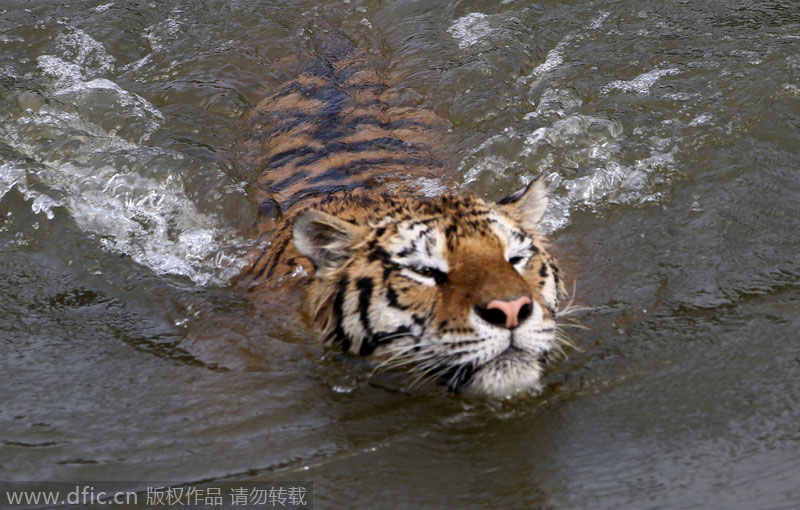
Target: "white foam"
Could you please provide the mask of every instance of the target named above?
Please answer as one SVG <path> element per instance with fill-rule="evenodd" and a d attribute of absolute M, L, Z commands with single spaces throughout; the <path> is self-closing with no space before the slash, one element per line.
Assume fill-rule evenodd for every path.
<path fill-rule="evenodd" d="M 420 191 L 424 196 L 431 197 L 440 196 L 449 190 L 439 179 L 420 177 L 415 181 L 415 185 L 419 187 Z"/>
<path fill-rule="evenodd" d="M 0 201 L 12 188 L 17 188 L 21 193 L 25 200 L 31 201 L 31 209 L 36 214 L 44 214 L 49 220 L 54 218 L 53 208 L 64 205 L 61 201 L 53 199 L 49 196 L 29 188 L 27 184 L 27 171 L 19 165 L 15 165 L 11 163 L 4 163 L 0 165 Z"/>
<path fill-rule="evenodd" d="M 142 36 L 146 38 L 150 45 L 151 51 L 138 60 L 126 64 L 120 68 L 120 71 L 128 73 L 136 73 L 144 66 L 152 61 L 155 54 L 160 53 L 167 53 L 168 44 L 178 39 L 181 31 L 184 30 L 187 23 L 186 19 L 175 15 L 171 15 L 158 23 L 144 28 Z M 167 69 L 159 71 L 165 76 L 169 76 L 178 62 L 173 60 Z M 236 44 L 229 40 L 228 44 L 232 47 Z M 140 77 L 137 75 L 130 76 L 135 80 Z"/>
<path fill-rule="evenodd" d="M 475 12 L 466 15 L 455 20 L 447 30 L 456 40 L 459 48 L 465 49 L 476 44 L 491 35 L 493 30 L 488 15 L 483 13 Z"/>
<path fill-rule="evenodd" d="M 120 173 L 118 169 L 110 167 L 90 169 L 92 175 L 86 175 L 87 170 L 64 163 L 59 170 L 81 175 L 69 191 L 68 208 L 81 228 L 98 234 L 100 241 L 106 248 L 129 255 L 137 262 L 161 273 L 187 276 L 200 285 L 225 282 L 240 270 L 234 262 L 233 251 L 226 248 L 236 243 L 235 234 L 216 227 L 216 218 L 200 211 L 184 191 L 184 182 L 170 174 L 164 181 L 134 173 Z M 228 263 L 220 269 L 219 262 L 224 258 Z"/>
<path fill-rule="evenodd" d="M 114 2 L 108 2 L 110 3 L 100 5 L 96 7 L 95 6 L 92 10 L 96 12 L 103 12 L 109 9 L 114 6 Z"/>
<path fill-rule="evenodd" d="M 564 51 L 570 38 L 566 40 L 559 42 L 556 47 L 549 51 L 544 62 L 540 64 L 531 72 L 531 76 L 538 77 L 555 69 L 559 66 L 563 64 L 565 56 L 564 55 Z"/>
<path fill-rule="evenodd" d="M 145 35 L 148 40 L 153 51 L 158 51 L 164 48 L 166 43 L 176 38 L 186 21 L 178 17 L 171 16 L 158 23 L 150 26 L 144 29 Z"/>
<path fill-rule="evenodd" d="M 89 77 L 113 72 L 116 59 L 108 53 L 103 45 L 81 29 L 74 29 L 60 34 L 56 38 L 56 49 L 60 52 L 62 57 L 73 62 L 82 68 Z"/>
<path fill-rule="evenodd" d="M 698 116 L 689 122 L 688 126 L 692 127 L 703 126 L 712 124 L 713 116 L 710 112 L 705 112 Z"/>
<path fill-rule="evenodd" d="M 71 102 L 82 117 L 90 122 L 94 105 L 100 102 L 110 102 L 114 104 L 114 112 L 118 117 L 126 120 L 126 135 L 132 142 L 143 143 L 160 127 L 164 120 L 164 115 L 142 96 L 124 89 L 114 82 L 105 78 L 95 78 L 84 82 L 85 69 L 79 65 L 51 55 L 43 55 L 37 58 L 37 63 L 43 74 L 56 80 L 50 85 L 52 97 L 58 98 L 60 102 Z"/>
<path fill-rule="evenodd" d="M 564 64 L 566 57 L 566 51 L 571 44 L 581 41 L 588 35 L 590 31 L 597 30 L 601 27 L 609 15 L 608 11 L 602 11 L 598 16 L 591 20 L 587 26 L 581 29 L 567 33 L 555 46 L 553 49 L 549 50 L 544 61 L 533 69 L 529 75 L 523 78 L 523 81 L 534 79 L 531 87 L 535 87 L 542 82 L 544 76 L 558 68 Z"/>
<path fill-rule="evenodd" d="M 80 165 L 70 161 L 41 161 L 36 171 L 38 181 L 64 197 L 61 201 L 29 188 L 25 170 L 8 164 L 0 165 L 0 198 L 13 187 L 17 187 L 26 199 L 31 200 L 34 212 L 42 212 L 52 219 L 54 207 L 64 205 L 80 228 L 96 235 L 101 244 L 110 250 L 126 254 L 139 263 L 159 273 L 186 276 L 200 285 L 225 283 L 238 272 L 243 260 L 232 247 L 242 243 L 235 232 L 221 227 L 216 215 L 200 211 L 185 190 L 185 184 L 176 172 L 164 171 L 148 177 L 138 168 L 126 170 L 110 166 Z M 173 160 L 177 168 L 183 155 L 160 149 L 138 147 L 111 135 L 99 136 L 96 127 L 82 150 L 87 156 L 100 150 L 112 154 L 120 150 L 134 153 L 142 166 Z M 62 119 L 61 123 L 53 120 L 60 115 L 52 114 L 27 119 L 21 126 L 44 122 L 46 127 L 61 127 L 79 122 L 77 118 Z M 37 156 L 37 145 L 22 143 L 15 144 L 15 149 L 34 160 Z"/>
<path fill-rule="evenodd" d="M 482 158 L 465 173 L 462 178 L 462 184 L 467 185 L 478 180 L 480 176 L 488 173 L 493 176 L 499 178 L 504 176 L 506 171 L 512 166 L 510 162 L 504 158 L 499 156 L 487 156 Z"/>
<path fill-rule="evenodd" d="M 794 84 L 790 83 L 785 83 L 781 86 L 781 90 L 787 94 L 787 95 L 796 97 L 800 97 L 800 87 Z"/>
<path fill-rule="evenodd" d="M 68 86 L 78 82 L 84 78 L 82 68 L 77 64 L 65 61 L 58 57 L 50 55 L 42 55 L 37 58 L 37 63 L 43 74 L 56 80 L 56 86 Z"/>
<path fill-rule="evenodd" d="M 640 94 L 648 94 L 657 81 L 664 76 L 678 74 L 679 70 L 674 67 L 669 69 L 657 69 L 641 74 L 630 80 L 617 80 L 609 83 L 602 88 L 601 92 L 606 94 L 613 91 L 617 91 Z"/>
<path fill-rule="evenodd" d="M 524 147 L 520 155 L 525 156 L 533 154 L 539 146 L 545 143 L 552 147 L 568 149 L 589 149 L 582 152 L 590 156 L 597 153 L 604 153 L 603 148 L 608 146 L 607 144 L 620 136 L 622 132 L 622 127 L 618 122 L 595 116 L 577 114 L 556 121 L 552 126 L 538 128 L 526 136 Z"/>
<path fill-rule="evenodd" d="M 626 135 L 620 122 L 596 114 L 591 115 L 569 112 L 580 108 L 571 94 L 563 94 L 554 90 L 547 100 L 555 102 L 542 109 L 549 114 L 532 116 L 522 122 L 522 126 L 533 123 L 529 130 L 509 127 L 502 132 L 491 137 L 463 159 L 459 169 L 463 186 L 480 182 L 489 183 L 503 182 L 504 187 L 511 189 L 516 184 L 508 182 L 510 168 L 526 167 L 529 171 L 519 177 L 523 184 L 534 176 L 545 176 L 550 184 L 551 199 L 541 225 L 543 232 L 548 233 L 564 228 L 569 222 L 573 210 L 586 207 L 594 209 L 610 203 L 628 203 L 637 204 L 658 200 L 661 195 L 651 189 L 653 184 L 661 181 L 676 171 L 675 154 L 679 140 L 651 135 L 647 139 L 650 155 L 626 161 L 627 151 L 623 149 L 626 138 L 646 136 L 644 132 Z M 543 120 L 551 123 L 547 125 L 536 124 Z M 517 153 L 509 155 L 509 149 Z"/>
<path fill-rule="evenodd" d="M 26 175 L 24 170 L 8 163 L 2 163 L 0 166 L 0 199 L 2 199 L 11 189 L 20 184 L 24 184 Z"/>
<path fill-rule="evenodd" d="M 603 24 L 608 17 L 610 13 L 607 11 L 601 11 L 601 13 L 589 23 L 588 28 L 592 30 L 596 30 L 602 27 Z"/>

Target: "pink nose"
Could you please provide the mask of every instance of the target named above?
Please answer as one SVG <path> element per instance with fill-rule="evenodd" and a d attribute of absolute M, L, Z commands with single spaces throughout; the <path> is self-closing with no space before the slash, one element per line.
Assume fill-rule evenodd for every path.
<path fill-rule="evenodd" d="M 489 302 L 486 306 L 486 311 L 496 310 L 500 312 L 504 315 L 504 325 L 496 312 L 490 315 L 495 315 L 495 320 L 488 321 L 499 325 L 503 324 L 505 328 L 511 329 L 517 327 L 521 321 L 525 320 L 532 313 L 532 301 L 528 296 L 524 296 L 508 301 L 495 299 Z"/>

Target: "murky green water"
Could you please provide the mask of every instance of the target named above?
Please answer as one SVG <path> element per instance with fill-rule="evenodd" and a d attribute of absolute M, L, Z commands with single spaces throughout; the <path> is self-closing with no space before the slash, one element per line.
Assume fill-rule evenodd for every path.
<path fill-rule="evenodd" d="M 463 188 L 496 198 L 517 187 L 521 177 L 546 172 L 555 184 L 546 223 L 581 304 L 592 308 L 577 315 L 588 329 L 571 331 L 577 349 L 551 376 L 547 393 L 536 400 L 495 407 L 442 393 L 404 395 L 366 384 L 348 366 L 327 357 L 301 326 L 251 317 L 250 306 L 224 287 L 240 266 L 254 212 L 244 180 L 230 157 L 243 111 L 312 58 L 317 2 L 273 1 L 4 1 L 0 12 L 0 479 L 132 480 L 313 479 L 318 508 L 795 508 L 800 499 L 800 71 L 800 2 L 630 2 L 327 1 L 323 9 L 352 33 L 381 35 L 401 84 L 457 127 L 451 151 Z M 186 333 L 201 318 L 217 324 L 218 344 L 188 342 Z"/>

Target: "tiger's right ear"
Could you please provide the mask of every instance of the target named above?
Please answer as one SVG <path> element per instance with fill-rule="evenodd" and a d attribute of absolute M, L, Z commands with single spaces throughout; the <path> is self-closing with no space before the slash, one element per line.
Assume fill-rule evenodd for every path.
<path fill-rule="evenodd" d="M 315 209 L 307 209 L 302 211 L 295 217 L 293 232 L 295 246 L 300 253 L 310 259 L 318 271 L 323 272 L 335 270 L 345 263 L 352 255 L 351 247 L 361 232 L 358 226 L 331 215 Z"/>
<path fill-rule="evenodd" d="M 526 225 L 533 229 L 536 229 L 544 214 L 548 203 L 547 192 L 547 186 L 543 178 L 540 177 L 529 183 L 525 188 L 497 202 L 497 205 L 521 219 Z"/>

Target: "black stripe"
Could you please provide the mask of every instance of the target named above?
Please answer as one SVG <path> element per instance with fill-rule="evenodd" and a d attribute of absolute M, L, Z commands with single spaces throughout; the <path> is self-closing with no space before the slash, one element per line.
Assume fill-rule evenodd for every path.
<path fill-rule="evenodd" d="M 362 64 L 358 62 L 354 62 L 346 66 L 335 73 L 336 79 L 342 82 L 347 82 L 355 74 L 362 70 L 366 69 L 366 65 Z"/>
<path fill-rule="evenodd" d="M 276 99 L 287 96 L 293 93 L 298 93 L 307 97 L 315 94 L 320 85 L 314 83 L 310 84 L 304 84 L 294 81 L 285 85 L 283 88 L 273 95 L 273 99 Z"/>
<path fill-rule="evenodd" d="M 339 281 L 336 295 L 333 304 L 333 319 L 335 322 L 335 327 L 332 333 L 332 342 L 339 345 L 346 352 L 350 350 L 351 346 L 351 341 L 345 332 L 342 325 L 343 317 L 343 307 L 349 280 L 345 274 Z"/>
<path fill-rule="evenodd" d="M 267 135 L 274 136 L 293 129 L 305 123 L 309 125 L 308 130 L 301 131 L 298 135 L 312 134 L 316 141 L 326 141 L 333 140 L 350 135 L 360 127 L 370 125 L 380 127 L 389 131 L 402 128 L 415 127 L 425 130 L 435 130 L 441 127 L 422 122 L 408 119 L 401 119 L 387 123 L 383 122 L 374 115 L 370 114 L 350 118 L 340 119 L 339 115 L 343 108 L 338 104 L 324 106 L 319 112 L 309 113 L 302 110 L 270 112 L 273 116 L 280 113 L 283 121 L 272 129 L 260 131 L 255 138 L 260 139 Z M 287 119 L 287 115 L 292 117 Z"/>
<path fill-rule="evenodd" d="M 368 256 L 368 260 L 371 262 L 378 260 L 380 261 L 383 268 L 383 277 L 384 281 L 387 281 L 391 273 L 395 268 L 395 266 L 391 259 L 389 254 L 383 248 L 379 247 L 373 250 Z"/>
<path fill-rule="evenodd" d="M 271 193 L 278 193 L 291 186 L 309 177 L 310 176 L 310 172 L 306 170 L 302 171 L 296 171 L 287 177 L 277 182 L 268 185 L 268 188 Z"/>
<path fill-rule="evenodd" d="M 391 285 L 387 284 L 386 298 L 389 306 L 395 308 L 402 310 L 407 310 L 410 306 L 400 304 L 398 300 L 398 295 L 394 288 Z"/>
<path fill-rule="evenodd" d="M 452 215 L 453 217 L 458 218 L 463 218 L 467 216 L 484 216 L 488 215 L 488 210 L 482 209 L 468 209 L 458 208 Z M 473 205 L 469 202 L 464 201 L 464 205 L 467 206 Z"/>
<path fill-rule="evenodd" d="M 413 244 L 412 246 L 406 247 L 401 250 L 396 255 L 397 258 L 405 258 L 412 254 L 416 251 L 416 248 Z"/>
<path fill-rule="evenodd" d="M 372 342 L 372 329 L 369 317 L 369 306 L 371 301 L 374 285 L 372 279 L 363 276 L 356 281 L 356 287 L 359 291 L 358 306 L 359 304 L 359 314 L 363 329 L 366 331 L 368 336 L 363 340 L 358 354 L 365 355 L 370 353 L 374 350 L 375 346 Z"/>
<path fill-rule="evenodd" d="M 368 255 L 368 261 L 374 261 L 379 260 L 385 264 L 391 264 L 390 256 L 386 250 L 382 247 L 378 247 Z"/>
<path fill-rule="evenodd" d="M 352 103 L 351 99 L 346 90 L 334 83 L 329 83 L 316 89 L 312 94 L 314 99 L 321 100 L 326 102 L 333 106 L 337 106 L 340 111 L 344 103 Z"/>
<path fill-rule="evenodd" d="M 334 167 L 309 179 L 307 184 L 315 184 L 329 180 L 338 180 L 348 176 L 356 175 L 386 165 L 421 166 L 426 166 L 430 163 L 427 158 L 399 158 L 386 157 L 382 158 L 362 159 L 355 160 L 347 164 Z M 431 157 L 429 161 L 435 161 Z"/>
<path fill-rule="evenodd" d="M 411 225 L 411 227 L 418 225 L 428 225 L 432 223 L 436 223 L 442 219 L 438 217 L 429 217 L 418 220 L 414 221 Z M 420 199 L 421 205 L 430 205 L 426 202 L 423 202 Z M 426 233 L 429 231 L 427 230 L 421 232 Z"/>
<path fill-rule="evenodd" d="M 308 156 L 298 162 L 296 166 L 304 166 L 312 164 L 332 154 L 347 153 L 356 153 L 368 150 L 393 149 L 398 149 L 405 152 L 417 149 L 418 148 L 398 138 L 388 137 L 381 137 L 355 142 L 343 142 L 336 140 L 329 143 L 321 150 Z"/>
<path fill-rule="evenodd" d="M 309 113 L 302 110 L 284 110 L 275 114 L 280 113 L 281 121 L 283 122 L 276 123 L 273 128 L 269 133 L 270 136 L 275 136 L 291 130 L 303 124 L 307 124 L 311 127 L 313 127 L 314 121 L 320 117 L 321 113 Z"/>
<path fill-rule="evenodd" d="M 360 82 L 355 84 L 345 85 L 344 89 L 345 88 L 349 91 L 366 91 L 372 89 L 376 96 L 381 94 L 390 88 L 387 85 L 380 83 Z"/>
<path fill-rule="evenodd" d="M 350 87 L 337 83 L 335 80 L 331 80 L 330 73 L 324 73 L 327 75 L 323 77 L 316 76 L 326 81 L 323 83 L 310 83 L 306 84 L 296 81 L 287 84 L 272 97 L 276 99 L 296 93 L 305 97 L 324 100 L 330 102 L 341 101 L 348 98 L 346 92 Z"/>
<path fill-rule="evenodd" d="M 398 335 L 411 333 L 409 326 L 401 326 L 390 332 L 383 332 L 375 334 L 370 340 L 370 342 L 362 344 L 360 352 L 361 355 L 371 355 L 378 346 L 390 343 L 399 338 Z"/>
<path fill-rule="evenodd" d="M 445 232 L 445 236 L 449 243 L 449 241 L 456 236 L 458 229 L 457 225 L 454 223 L 452 223 L 446 227 Z"/>
<path fill-rule="evenodd" d="M 342 191 L 350 191 L 356 188 L 363 186 L 363 181 L 358 181 L 340 185 L 333 185 L 329 184 L 305 189 L 297 192 L 290 196 L 284 203 L 286 205 L 285 209 L 292 207 L 297 202 L 303 199 L 323 195 L 327 196 Z"/>
<path fill-rule="evenodd" d="M 527 184 L 523 189 L 519 190 L 514 193 L 503 198 L 496 203 L 499 205 L 504 205 L 514 203 L 520 200 L 526 193 L 534 183 L 538 181 L 538 178 L 537 178 Z"/>
<path fill-rule="evenodd" d="M 346 128 L 351 131 L 359 125 L 373 125 L 381 127 L 388 130 L 392 130 L 410 127 L 417 127 L 425 129 L 436 129 L 438 126 L 410 119 L 400 119 L 387 123 L 383 122 L 374 115 L 362 115 L 356 117 L 350 118 L 347 123 L 343 125 Z"/>
<path fill-rule="evenodd" d="M 321 77 L 326 80 L 332 80 L 335 76 L 335 71 L 331 62 L 328 58 L 323 57 L 319 57 L 314 59 L 314 60 L 310 66 L 310 70 L 309 74 Z"/>
<path fill-rule="evenodd" d="M 278 116 L 283 122 L 276 126 L 271 133 L 274 136 L 291 130 L 305 123 L 321 131 L 325 131 L 317 124 L 326 119 L 332 121 L 338 119 L 338 114 L 342 109 L 340 105 L 334 104 L 326 104 L 317 111 L 312 112 L 308 112 L 302 109 L 283 110 L 275 112 L 271 112 L 273 116 Z"/>
<path fill-rule="evenodd" d="M 296 157 L 301 157 L 315 152 L 315 150 L 306 146 L 302 146 L 294 149 L 285 150 L 271 156 L 266 169 L 274 169 L 284 165 Z"/>
<path fill-rule="evenodd" d="M 281 256 L 288 246 L 288 245 L 292 237 L 288 237 L 284 239 L 277 249 L 276 253 L 272 254 L 272 258 L 269 264 L 265 265 L 256 277 L 256 278 L 260 278 L 266 269 L 267 271 L 267 279 L 271 278 L 274 271 L 277 266 Z"/>
<path fill-rule="evenodd" d="M 254 272 L 255 268 L 264 258 L 267 254 L 270 246 L 266 245 L 259 249 L 260 253 L 251 263 L 245 273 L 246 274 L 248 273 L 252 275 L 254 280 L 258 278 L 263 272 L 267 265 L 266 263 L 257 276 Z"/>

